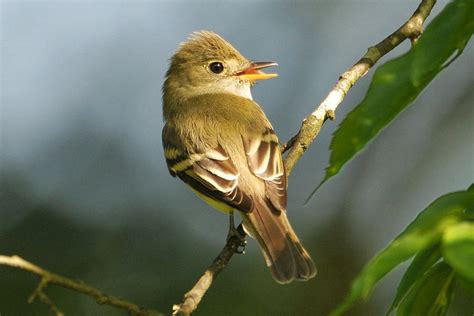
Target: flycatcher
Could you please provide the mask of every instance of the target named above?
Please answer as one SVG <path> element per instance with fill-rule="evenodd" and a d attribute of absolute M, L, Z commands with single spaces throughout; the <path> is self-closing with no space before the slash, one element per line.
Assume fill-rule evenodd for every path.
<path fill-rule="evenodd" d="M 264 73 L 261 69 L 278 65 L 273 62 L 256 62 L 248 60 L 230 44 L 214 32 L 202 31 L 193 34 L 189 40 L 181 44 L 176 53 L 172 56 L 163 87 L 163 115 L 166 123 L 162 135 L 165 156 L 170 173 L 187 183 L 198 196 L 217 209 L 233 216 L 233 210 L 238 210 L 242 217 L 245 231 L 259 242 L 265 260 L 275 280 L 280 283 L 288 283 L 294 280 L 307 280 L 315 276 L 316 268 L 311 258 L 300 242 L 289 222 L 286 214 L 287 194 L 287 180 L 277 137 L 271 124 L 258 104 L 253 101 L 250 88 L 256 81 L 276 77 L 277 74 Z"/>

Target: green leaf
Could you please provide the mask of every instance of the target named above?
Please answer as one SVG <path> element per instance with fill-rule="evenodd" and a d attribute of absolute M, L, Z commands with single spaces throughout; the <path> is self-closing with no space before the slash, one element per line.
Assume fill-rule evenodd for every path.
<path fill-rule="evenodd" d="M 387 313 L 387 316 L 393 310 L 398 307 L 398 305 L 415 283 L 423 276 L 426 271 L 438 261 L 441 257 L 440 249 L 438 243 L 432 247 L 422 251 L 417 254 L 406 271 L 402 278 L 398 287 L 396 295 L 392 304 Z"/>
<path fill-rule="evenodd" d="M 457 274 L 456 275 L 457 283 L 461 285 L 465 290 L 473 296 L 474 296 L 474 282 L 472 282 L 462 277 L 461 275 Z"/>
<path fill-rule="evenodd" d="M 458 274 L 471 283 L 474 283 L 474 223 L 470 222 L 464 222 L 448 228 L 444 233 L 442 239 L 442 252 L 446 261 Z"/>
<path fill-rule="evenodd" d="M 431 268 L 415 285 L 409 292 L 405 298 L 400 304 L 396 314 L 398 316 L 403 316 L 422 315 L 426 316 L 437 315 L 445 315 L 447 309 L 453 294 L 453 290 L 455 282 L 454 273 L 451 267 L 444 262 L 440 262 Z"/>
<path fill-rule="evenodd" d="M 319 186 L 338 173 L 345 164 L 359 152 L 385 127 L 405 108 L 410 105 L 434 77 L 461 53 L 474 31 L 474 20 L 471 15 L 474 10 L 474 0 L 458 0 L 449 3 L 439 15 L 430 23 L 416 45 L 407 53 L 382 65 L 376 70 L 366 96 L 360 104 L 344 119 L 335 133 L 330 146 L 331 151 L 330 162 L 324 178 Z M 455 57 L 450 59 L 456 53 Z"/>
<path fill-rule="evenodd" d="M 417 253 L 432 247 L 439 242 L 446 228 L 456 224 L 460 221 L 464 219 L 466 215 L 465 210 L 474 207 L 474 192 L 470 191 L 461 191 L 447 194 L 439 198 L 430 205 L 418 215 L 412 223 L 381 252 L 368 263 L 352 283 L 351 289 L 349 294 L 341 304 L 333 311 L 331 315 L 340 315 L 347 311 L 358 299 L 367 299 L 377 282 L 391 270 Z"/>
<path fill-rule="evenodd" d="M 472 207 L 467 210 L 468 219 L 470 220 L 474 220 L 474 207 Z M 468 187 L 468 191 L 474 193 L 474 184 L 471 184 L 469 188 Z"/>

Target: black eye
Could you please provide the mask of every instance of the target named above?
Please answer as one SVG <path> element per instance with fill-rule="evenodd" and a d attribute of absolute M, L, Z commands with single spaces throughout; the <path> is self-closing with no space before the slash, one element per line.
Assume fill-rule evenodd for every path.
<path fill-rule="evenodd" d="M 222 63 L 220 62 L 214 62 L 209 65 L 209 68 L 213 73 L 217 74 L 221 73 L 224 69 L 224 67 Z"/>

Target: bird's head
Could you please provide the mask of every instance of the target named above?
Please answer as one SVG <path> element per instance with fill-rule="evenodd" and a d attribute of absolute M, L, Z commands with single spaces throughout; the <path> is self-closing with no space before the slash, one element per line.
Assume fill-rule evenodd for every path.
<path fill-rule="evenodd" d="M 264 73 L 261 69 L 278 65 L 274 62 L 255 62 L 247 59 L 229 43 L 215 33 L 207 31 L 194 32 L 189 39 L 182 43 L 171 59 L 170 65 L 163 88 L 164 99 L 171 98 L 177 101 L 198 95 L 210 93 L 230 93 L 252 99 L 250 88 L 256 81 L 276 77 L 277 74 Z"/>

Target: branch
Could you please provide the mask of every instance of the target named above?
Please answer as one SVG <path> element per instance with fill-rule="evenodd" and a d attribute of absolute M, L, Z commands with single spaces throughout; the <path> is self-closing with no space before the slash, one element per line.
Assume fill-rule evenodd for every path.
<path fill-rule="evenodd" d="M 230 235 L 225 246 L 190 291 L 187 292 L 184 296 L 183 302 L 180 304 L 173 305 L 173 315 L 188 316 L 195 310 L 208 289 L 212 284 L 213 281 L 217 276 L 227 265 L 234 254 L 239 253 L 239 249 L 245 245 L 245 239 L 246 235 L 241 224 L 240 224 L 234 235 Z"/>
<path fill-rule="evenodd" d="M 379 43 L 369 48 L 366 54 L 350 68 L 342 74 L 336 84 L 326 97 L 315 110 L 303 120 L 300 130 L 288 143 L 282 146 L 281 150 L 288 153 L 284 161 L 286 172 L 288 177 L 298 161 L 319 133 L 326 119 L 334 120 L 337 107 L 341 104 L 351 87 L 368 72 L 371 67 L 376 64 L 378 60 L 396 47 L 406 39 L 410 39 L 413 46 L 421 34 L 423 24 L 437 0 L 422 0 L 414 14 L 398 29 Z M 174 315 L 188 316 L 194 311 L 218 274 L 223 270 L 241 244 L 246 234 L 242 232 L 241 238 L 230 238 L 218 256 L 211 264 L 191 290 L 186 293 L 182 303 L 173 307 Z"/>
<path fill-rule="evenodd" d="M 33 302 L 35 298 L 39 298 L 43 303 L 47 304 L 54 313 L 58 316 L 64 315 L 45 292 L 47 286 L 51 284 L 63 287 L 89 296 L 95 299 L 98 304 L 104 304 L 113 306 L 127 311 L 130 315 L 137 316 L 161 316 L 164 315 L 154 310 L 145 310 L 132 303 L 103 293 L 99 290 L 84 283 L 67 278 L 44 269 L 17 256 L 8 256 L 0 255 L 0 265 L 8 266 L 21 269 L 33 273 L 40 277 L 40 283 L 28 300 L 29 304 Z"/>
<path fill-rule="evenodd" d="M 354 65 L 341 75 L 336 84 L 326 97 L 314 111 L 304 119 L 298 133 L 293 139 L 293 146 L 286 146 L 285 150 L 289 150 L 285 160 L 285 167 L 288 175 L 290 175 L 297 162 L 319 133 L 323 124 L 328 118 L 332 120 L 335 118 L 335 111 L 353 85 L 368 72 L 370 68 L 376 64 L 378 60 L 396 47 L 405 40 L 409 38 L 414 45 L 422 32 L 422 26 L 436 2 L 436 0 L 423 0 L 414 13 L 402 26 L 386 38 L 377 44 L 368 48 L 367 53 L 358 60 Z"/>

